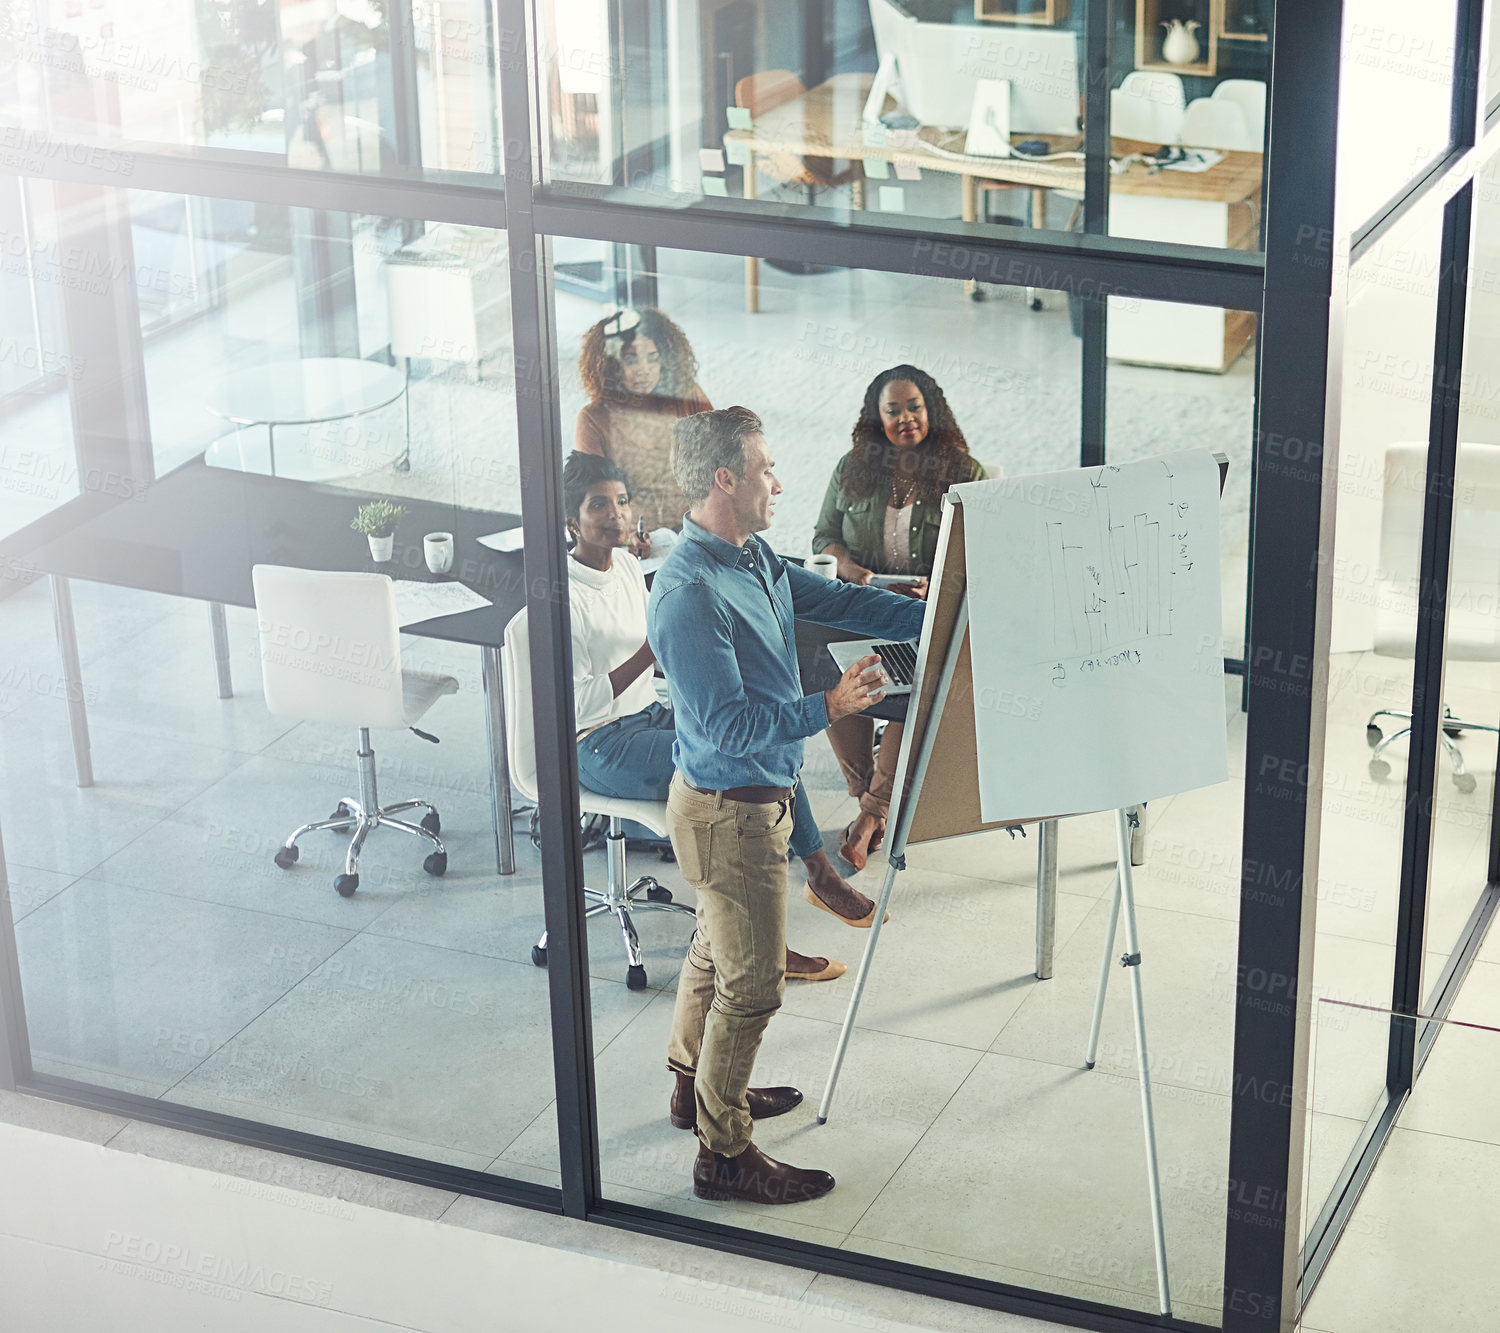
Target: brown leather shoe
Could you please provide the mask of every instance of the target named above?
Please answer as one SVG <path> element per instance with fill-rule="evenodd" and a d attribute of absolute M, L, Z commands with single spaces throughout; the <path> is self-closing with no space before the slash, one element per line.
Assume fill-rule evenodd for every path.
<path fill-rule="evenodd" d="M 834 1177 L 821 1170 L 799 1169 L 772 1159 L 751 1144 L 741 1153 L 732 1157 L 720 1156 L 701 1143 L 693 1170 L 694 1196 L 702 1199 L 722 1201 L 737 1200 L 761 1204 L 787 1204 L 811 1201 L 829 1193 L 835 1186 Z"/>
<path fill-rule="evenodd" d="M 761 1120 L 772 1118 L 790 1111 L 803 1101 L 803 1094 L 794 1087 L 775 1087 L 764 1089 L 747 1089 L 747 1103 L 752 1119 Z M 695 1081 L 693 1077 L 674 1070 L 676 1083 L 669 1104 L 669 1119 L 674 1128 L 686 1130 L 696 1129 Z"/>

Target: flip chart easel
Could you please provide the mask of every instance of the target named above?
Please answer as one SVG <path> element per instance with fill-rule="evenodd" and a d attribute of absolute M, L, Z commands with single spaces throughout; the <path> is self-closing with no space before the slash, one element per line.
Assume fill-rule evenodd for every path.
<path fill-rule="evenodd" d="M 894 790 L 895 811 L 889 843 L 888 866 L 817 1116 L 819 1125 L 826 1123 L 898 871 L 905 869 L 907 845 L 1034 822 L 1055 831 L 1054 819 L 983 820 L 981 811 L 970 638 L 963 508 L 957 493 L 945 494 L 943 520 Z M 1135 807 L 1115 811 L 1117 862 L 1110 914 L 1084 1065 L 1094 1069 L 1104 1004 L 1120 918 L 1123 912 L 1126 950 L 1117 962 L 1129 971 L 1160 1312 L 1169 1316 L 1171 1305 L 1141 978 L 1141 955 L 1136 924 L 1131 855 L 1132 829 L 1139 823 Z M 1040 861 L 1056 857 L 1056 837 L 1044 837 L 1039 853 Z M 1222 492 L 1228 459 L 1217 454 Z M 939 752 L 943 762 L 934 770 L 931 760 Z M 1038 938 L 1045 927 L 1039 912 Z"/>

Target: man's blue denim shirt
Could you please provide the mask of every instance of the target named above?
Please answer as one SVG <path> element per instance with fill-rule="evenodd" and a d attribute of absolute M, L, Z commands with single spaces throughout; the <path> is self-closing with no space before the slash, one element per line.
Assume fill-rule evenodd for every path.
<path fill-rule="evenodd" d="M 796 659 L 794 621 L 801 619 L 873 637 L 910 641 L 920 635 L 926 603 L 902 595 L 820 577 L 778 557 L 764 539 L 754 534 L 739 548 L 685 518 L 681 536 L 654 577 L 648 612 L 648 639 L 669 683 L 676 716 L 675 766 L 687 782 L 716 791 L 748 785 L 791 787 L 802 765 L 804 740 L 828 726 L 824 693 L 803 694 Z"/>

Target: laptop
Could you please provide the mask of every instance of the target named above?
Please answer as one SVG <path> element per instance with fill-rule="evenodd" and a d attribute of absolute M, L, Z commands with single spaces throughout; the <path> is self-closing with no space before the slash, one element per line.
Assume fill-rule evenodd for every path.
<path fill-rule="evenodd" d="M 862 658 L 874 654 L 880 657 L 880 663 L 890 681 L 885 690 L 886 696 L 909 695 L 916 670 L 918 641 L 890 641 L 874 639 L 836 641 L 827 645 L 830 653 L 842 673 Z"/>

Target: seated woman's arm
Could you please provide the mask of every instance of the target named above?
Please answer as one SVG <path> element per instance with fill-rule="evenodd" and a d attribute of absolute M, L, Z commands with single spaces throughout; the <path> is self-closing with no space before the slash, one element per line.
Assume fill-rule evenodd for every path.
<path fill-rule="evenodd" d="M 588 618 L 575 600 L 572 610 L 573 679 L 575 698 L 576 724 L 580 730 L 604 722 L 614 710 L 614 700 L 655 663 L 655 656 L 645 641 L 630 657 L 613 669 L 602 669 L 602 663 L 595 663 L 593 637 Z"/>
<path fill-rule="evenodd" d="M 639 649 L 617 667 L 607 673 L 613 693 L 613 697 L 617 697 L 642 674 L 654 665 L 656 658 L 648 642 L 643 642 Z"/>
<path fill-rule="evenodd" d="M 815 526 L 811 544 L 812 554 L 832 554 L 838 561 L 837 572 L 840 579 L 851 583 L 866 584 L 872 572 L 852 559 L 843 541 L 843 516 L 846 508 L 842 485 L 843 460 L 835 468 L 826 491 Z"/>

